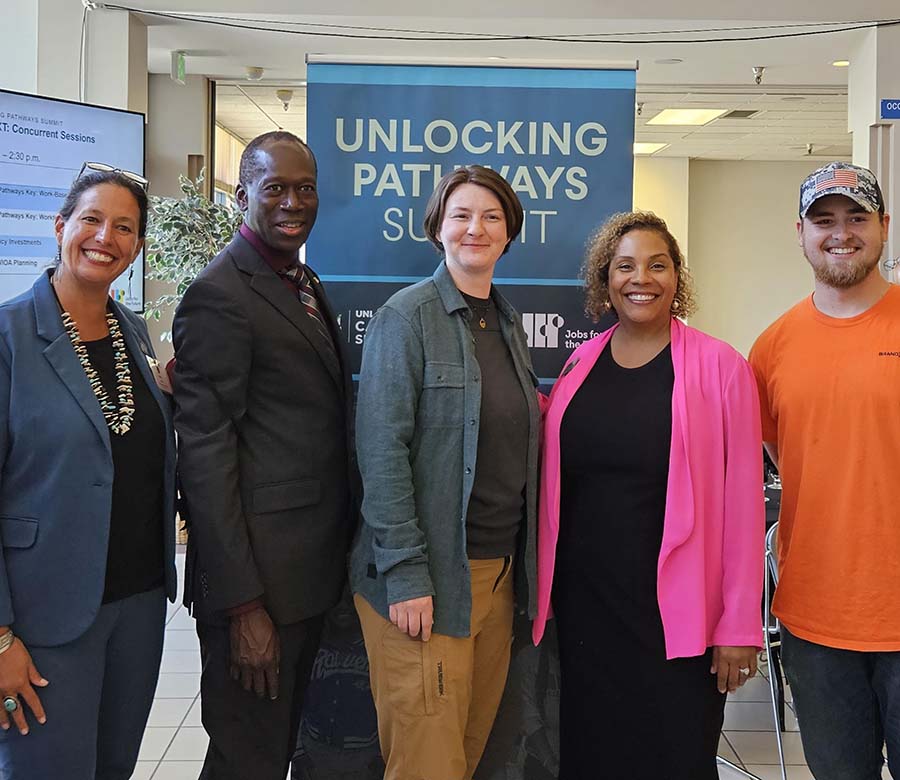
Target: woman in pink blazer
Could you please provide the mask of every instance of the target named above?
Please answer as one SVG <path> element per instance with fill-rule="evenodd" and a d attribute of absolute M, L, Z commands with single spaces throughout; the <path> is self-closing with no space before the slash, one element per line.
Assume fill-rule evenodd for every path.
<path fill-rule="evenodd" d="M 695 308 L 690 281 L 680 248 L 663 221 L 649 212 L 614 215 L 594 237 L 585 266 L 587 310 L 596 319 L 613 309 L 619 323 L 575 349 L 553 390 L 545 420 L 538 545 L 538 611 L 533 630 L 535 644 L 541 640 L 552 602 L 559 634 L 562 670 L 560 780 L 666 778 L 670 780 L 711 780 L 718 777 L 715 760 L 726 695 L 755 674 L 757 650 L 761 643 L 760 607 L 764 526 L 761 435 L 755 381 L 747 362 L 730 346 L 683 324 L 675 315 L 686 316 Z"/>

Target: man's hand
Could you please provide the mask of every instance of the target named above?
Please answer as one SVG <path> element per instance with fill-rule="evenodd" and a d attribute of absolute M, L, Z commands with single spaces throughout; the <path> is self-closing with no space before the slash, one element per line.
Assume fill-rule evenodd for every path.
<path fill-rule="evenodd" d="M 716 675 L 719 693 L 734 692 L 757 673 L 757 648 L 749 646 L 714 646 L 713 651 L 713 657 L 710 673 Z"/>
<path fill-rule="evenodd" d="M 19 707 L 9 716 L 0 701 L 0 728 L 6 730 L 10 728 L 10 717 L 21 734 L 26 735 L 29 730 L 25 716 L 24 704 L 29 706 L 39 724 L 46 723 L 46 716 L 34 686 L 45 687 L 48 683 L 37 670 L 28 651 L 22 642 L 17 637 L 8 650 L 0 655 L 0 700 L 7 697 L 18 698 Z"/>
<path fill-rule="evenodd" d="M 233 680 L 240 680 L 242 686 L 247 692 L 254 691 L 260 699 L 268 692 L 269 698 L 275 700 L 278 695 L 280 652 L 279 636 L 273 623 L 264 607 L 260 607 L 251 611 L 231 617 L 230 630 L 231 675 Z"/>
<path fill-rule="evenodd" d="M 391 622 L 403 633 L 407 633 L 412 637 L 417 637 L 421 631 L 422 641 L 429 641 L 432 632 L 433 620 L 433 598 L 428 596 L 418 598 L 400 602 L 390 605 L 389 614 Z"/>

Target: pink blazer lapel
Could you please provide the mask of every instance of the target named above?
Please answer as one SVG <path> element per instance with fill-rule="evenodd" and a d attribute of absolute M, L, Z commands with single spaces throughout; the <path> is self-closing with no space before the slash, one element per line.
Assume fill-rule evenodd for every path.
<path fill-rule="evenodd" d="M 674 381 L 672 405 L 672 433 L 664 529 L 659 561 L 660 572 L 669 554 L 689 538 L 694 526 L 694 492 L 691 472 L 690 403 L 688 387 L 696 387 L 698 378 L 690 375 L 696 368 L 695 361 L 686 360 L 686 353 L 690 348 L 686 343 L 690 338 L 690 334 L 682 322 L 673 317 L 671 329 L 671 349 L 674 373 Z"/>

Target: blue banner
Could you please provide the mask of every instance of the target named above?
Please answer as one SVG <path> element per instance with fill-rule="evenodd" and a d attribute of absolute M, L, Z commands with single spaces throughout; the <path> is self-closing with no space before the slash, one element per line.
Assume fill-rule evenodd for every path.
<path fill-rule="evenodd" d="M 323 279 L 342 322 L 357 372 L 367 318 L 397 289 L 431 274 L 440 259 L 421 229 L 426 201 L 442 175 L 463 164 L 491 166 L 507 179 L 521 200 L 526 215 L 522 235 L 497 265 L 494 281 L 523 315 L 536 371 L 546 383 L 555 379 L 567 355 L 597 328 L 584 316 L 579 274 L 588 237 L 610 214 L 632 208 L 635 71 L 609 70 L 448 66 L 308 64 L 308 141 L 318 158 L 320 210 L 317 225 L 308 243 L 307 258 Z"/>

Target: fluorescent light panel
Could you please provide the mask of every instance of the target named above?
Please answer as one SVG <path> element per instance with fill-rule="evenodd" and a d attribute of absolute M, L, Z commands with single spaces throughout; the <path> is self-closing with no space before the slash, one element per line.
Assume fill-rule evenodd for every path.
<path fill-rule="evenodd" d="M 686 109 L 666 108 L 645 123 L 651 125 L 667 125 L 696 126 L 705 125 L 726 113 L 729 109 Z"/>
<path fill-rule="evenodd" d="M 636 142 L 634 144 L 633 151 L 634 155 L 651 155 L 669 146 L 668 143 Z"/>

